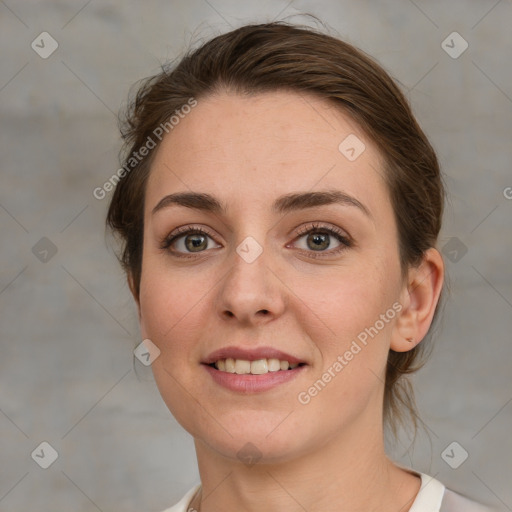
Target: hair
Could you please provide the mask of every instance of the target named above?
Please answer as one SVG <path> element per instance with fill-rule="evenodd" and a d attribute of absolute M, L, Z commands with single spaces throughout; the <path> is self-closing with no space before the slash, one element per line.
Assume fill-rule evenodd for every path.
<path fill-rule="evenodd" d="M 442 221 L 445 191 L 436 154 L 423 131 L 419 126 L 405 97 L 394 81 L 382 67 L 363 51 L 344 41 L 311 28 L 280 21 L 271 23 L 248 25 L 213 38 L 196 49 L 190 49 L 176 65 L 164 64 L 160 73 L 142 80 L 120 123 L 121 134 L 124 140 L 122 165 L 125 170 L 114 191 L 107 215 L 107 225 L 121 239 L 122 247 L 118 257 L 127 275 L 133 295 L 139 297 L 142 259 L 145 186 L 150 172 L 151 164 L 159 144 L 143 159 L 133 157 L 153 136 L 157 126 L 169 126 L 169 119 L 193 99 L 199 100 L 221 91 L 247 95 L 280 90 L 312 94 L 333 104 L 355 121 L 363 131 L 378 147 L 384 159 L 384 176 L 389 192 L 398 231 L 398 245 L 402 278 L 406 278 L 409 267 L 420 265 L 426 251 L 436 244 Z M 426 340 L 405 352 L 390 351 L 386 371 L 383 410 L 384 423 L 396 434 L 398 423 L 407 427 L 404 412 L 408 412 L 416 431 L 416 408 L 413 391 L 407 376 L 422 367 L 426 361 L 426 344 L 430 345 L 431 326 Z M 434 314 L 433 324 L 439 313 L 440 299 Z"/>

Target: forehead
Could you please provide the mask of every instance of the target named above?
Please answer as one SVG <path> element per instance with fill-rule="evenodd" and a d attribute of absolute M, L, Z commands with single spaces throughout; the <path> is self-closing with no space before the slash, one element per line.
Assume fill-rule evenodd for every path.
<path fill-rule="evenodd" d="M 372 204 L 388 200 L 386 187 L 382 176 L 383 160 L 377 148 L 352 119 L 331 103 L 312 95 L 285 91 L 276 91 L 251 95 L 242 95 L 225 92 L 199 99 L 197 104 L 163 139 L 153 162 L 147 189 L 147 210 L 152 209 L 162 194 L 174 191 L 196 191 L 213 193 L 227 202 L 242 203 L 249 200 L 264 203 L 272 201 L 275 196 L 292 191 L 318 190 L 328 188 L 336 188 L 353 195 L 364 197 Z"/>

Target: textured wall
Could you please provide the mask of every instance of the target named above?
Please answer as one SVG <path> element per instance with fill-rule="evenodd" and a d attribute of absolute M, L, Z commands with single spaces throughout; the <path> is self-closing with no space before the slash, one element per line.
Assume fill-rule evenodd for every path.
<path fill-rule="evenodd" d="M 82 0 L 45 2 L 4 0 L 0 2 L 1 67 L 0 72 L 1 159 L 0 224 L 2 232 L 0 282 L 0 458 L 0 509 L 6 512 L 28 510 L 120 511 L 159 510 L 174 503 L 198 478 L 192 439 L 173 419 L 160 398 L 149 369 L 133 359 L 132 349 L 140 342 L 135 310 L 122 274 L 103 234 L 107 201 L 94 198 L 92 192 L 116 171 L 119 142 L 115 118 L 133 82 L 158 70 L 160 62 L 179 55 L 191 38 L 204 38 L 250 21 L 267 21 L 303 12 L 317 14 L 344 38 L 375 56 L 405 88 L 421 123 L 439 153 L 450 195 L 441 240 L 452 289 L 431 362 L 415 378 L 420 411 L 430 437 L 420 434 L 414 448 L 394 447 L 396 460 L 429 473 L 456 490 L 512 509 L 511 367 L 512 291 L 511 280 L 512 154 L 512 66 L 511 0 L 406 1 L 258 1 L 213 0 L 122 2 L 118 0 Z M 453 470 L 440 455 L 453 440 L 459 444 L 452 453 L 458 460 L 467 450 L 469 459 Z M 50 447 L 37 448 L 45 440 L 58 452 L 58 458 L 47 470 L 38 466 L 51 461 Z"/>

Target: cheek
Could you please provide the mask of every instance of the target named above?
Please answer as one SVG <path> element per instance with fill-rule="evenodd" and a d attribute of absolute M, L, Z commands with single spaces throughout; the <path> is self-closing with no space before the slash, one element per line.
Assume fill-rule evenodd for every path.
<path fill-rule="evenodd" d="M 160 354 L 151 365 L 156 384 L 165 403 L 177 421 L 189 432 L 208 421 L 208 417 L 202 417 L 202 408 L 191 414 L 190 396 L 201 396 L 201 393 L 194 389 L 195 375 L 199 363 L 195 341 L 201 338 L 199 319 L 208 314 L 204 311 L 206 297 L 201 300 L 205 293 L 204 289 L 194 285 L 190 278 L 180 277 L 178 273 L 159 268 L 159 262 L 147 258 L 147 266 L 143 268 L 140 291 L 141 331 L 143 337 L 148 338 L 159 348 Z"/>
<path fill-rule="evenodd" d="M 340 344 L 353 338 L 366 328 L 374 325 L 381 315 L 391 308 L 396 296 L 396 289 L 392 269 L 386 272 L 382 262 L 371 262 L 367 260 L 357 265 L 351 265 L 344 268 L 339 268 L 334 272 L 310 279 L 294 280 L 294 292 L 308 307 L 309 312 L 308 319 L 304 319 L 304 324 L 311 324 L 310 320 L 316 319 L 314 325 L 322 324 L 326 340 L 330 340 L 334 347 L 341 348 Z"/>
<path fill-rule="evenodd" d="M 207 340 L 211 333 L 211 326 L 215 323 L 214 297 L 219 285 L 219 273 L 202 270 L 188 266 L 181 268 L 176 265 L 170 266 L 167 258 L 149 252 L 144 255 L 140 291 L 141 329 L 143 337 L 150 339 L 160 350 L 160 355 L 156 362 L 187 386 L 194 380 L 203 350 L 199 342 Z"/>
<path fill-rule="evenodd" d="M 307 386 L 300 390 L 302 394 L 298 397 L 299 407 L 309 419 L 303 427 L 315 418 L 322 417 L 325 425 L 331 425 L 333 436 L 340 424 L 349 423 L 368 409 L 368 404 L 373 403 L 376 409 L 381 400 L 380 395 L 384 379 L 391 332 L 394 321 L 393 297 L 373 274 L 367 272 L 360 276 L 355 270 L 351 275 L 339 280 L 339 286 L 333 286 L 332 280 L 328 288 L 322 288 L 324 292 L 308 299 L 315 307 L 307 310 L 301 318 L 302 328 L 313 342 L 317 352 L 317 364 L 308 381 Z"/>
<path fill-rule="evenodd" d="M 168 353 L 172 352 L 175 358 L 185 352 L 187 339 L 180 334 L 186 328 L 189 337 L 193 337 L 193 325 L 190 321 L 201 307 L 200 299 L 201 295 L 194 293 L 194 287 L 190 279 L 181 279 L 179 272 L 170 272 L 156 258 L 146 257 L 142 270 L 140 292 L 141 326 L 142 334 L 158 346 L 164 359 L 167 359 Z"/>
<path fill-rule="evenodd" d="M 322 389 L 322 398 L 315 400 L 319 404 L 342 400 L 344 404 L 356 404 L 361 402 L 362 397 L 369 397 L 373 390 L 379 386 L 384 376 L 392 329 L 397 315 L 392 305 L 396 302 L 395 269 L 391 266 L 386 267 L 378 258 L 374 258 L 371 263 L 367 260 L 359 265 L 351 265 L 346 268 L 338 268 L 337 272 L 319 279 L 302 281 L 302 285 L 296 285 L 294 291 L 308 307 L 303 309 L 303 313 L 297 317 L 302 329 L 313 342 L 316 351 L 317 368 L 315 369 L 313 382 L 324 377 L 328 384 L 323 388 L 321 382 L 318 387 Z"/>

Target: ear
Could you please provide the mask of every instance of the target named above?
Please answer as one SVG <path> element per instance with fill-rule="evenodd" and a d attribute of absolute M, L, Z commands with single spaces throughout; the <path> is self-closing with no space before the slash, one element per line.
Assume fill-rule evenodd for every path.
<path fill-rule="evenodd" d="M 404 352 L 412 349 L 423 339 L 429 330 L 442 289 L 444 278 L 444 263 L 441 255 L 437 249 L 431 248 L 426 251 L 420 266 L 410 268 L 407 279 L 400 296 L 400 301 L 402 308 L 393 329 L 390 348 L 397 352 Z"/>

